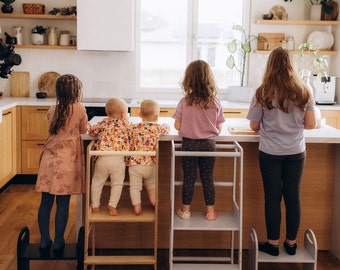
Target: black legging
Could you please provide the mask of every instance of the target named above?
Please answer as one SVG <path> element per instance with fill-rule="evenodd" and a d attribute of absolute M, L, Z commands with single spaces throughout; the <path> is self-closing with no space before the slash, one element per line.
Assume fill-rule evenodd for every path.
<path fill-rule="evenodd" d="M 281 209 L 281 200 L 283 195 L 286 211 L 286 238 L 290 240 L 294 240 L 296 239 L 300 223 L 301 214 L 300 193 L 300 185 L 305 162 L 306 153 L 304 152 L 293 155 L 286 155 L 282 156 L 270 155 L 260 151 L 259 154 L 259 161 L 263 182 L 265 198 L 265 216 L 267 232 L 267 238 L 271 240 L 278 240 L 280 237 Z"/>
<path fill-rule="evenodd" d="M 193 197 L 194 191 L 194 185 L 196 180 L 197 168 L 199 168 L 200 176 L 203 187 L 204 196 L 206 206 L 214 205 L 215 201 L 215 192 L 213 180 L 213 174 L 215 159 L 214 157 L 182 157 L 182 165 L 184 177 L 182 192 L 182 203 L 185 205 L 190 205 Z M 182 138 L 182 151 L 215 151 L 215 140 L 207 139 L 194 139 Z"/>
<path fill-rule="evenodd" d="M 61 247 L 65 244 L 64 238 L 64 234 L 68 219 L 69 213 L 69 207 L 70 199 L 71 195 L 54 195 L 44 192 L 43 192 L 41 197 L 41 201 L 40 206 L 38 212 L 38 218 L 39 228 L 41 236 L 40 247 L 46 247 L 49 243 L 51 241 L 49 229 L 50 219 L 51 210 L 56 197 L 56 203 L 57 207 L 55 217 L 55 228 L 54 249 L 57 249 Z"/>

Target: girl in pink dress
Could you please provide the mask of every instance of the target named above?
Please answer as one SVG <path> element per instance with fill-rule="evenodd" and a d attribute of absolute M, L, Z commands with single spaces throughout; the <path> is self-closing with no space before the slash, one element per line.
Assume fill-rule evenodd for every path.
<path fill-rule="evenodd" d="M 87 131 L 87 118 L 86 111 L 82 103 L 80 103 L 82 96 L 82 83 L 78 78 L 70 74 L 66 74 L 58 78 L 56 82 L 56 88 L 57 104 L 50 107 L 47 113 L 47 118 L 50 125 L 49 134 L 41 155 L 36 187 L 36 191 L 42 192 L 41 201 L 38 213 L 38 220 L 41 237 L 40 244 L 41 255 L 48 254 L 52 243 L 50 236 L 49 227 L 51 210 L 55 199 L 57 208 L 55 218 L 55 231 L 53 249 L 55 255 L 62 254 L 65 245 L 64 234 L 68 219 L 70 198 L 72 194 L 80 194 L 85 192 L 85 170 L 83 145 L 81 135 Z"/>

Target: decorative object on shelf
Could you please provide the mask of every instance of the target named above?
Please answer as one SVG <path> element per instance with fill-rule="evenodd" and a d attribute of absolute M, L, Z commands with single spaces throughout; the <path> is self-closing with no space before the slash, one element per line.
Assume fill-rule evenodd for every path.
<path fill-rule="evenodd" d="M 24 14 L 44 14 L 45 12 L 45 5 L 36 3 L 23 3 L 22 5 Z"/>
<path fill-rule="evenodd" d="M 273 14 L 271 13 L 266 13 L 268 14 L 263 14 L 262 16 L 263 20 L 272 20 L 273 18 Z"/>
<path fill-rule="evenodd" d="M 228 50 L 230 54 L 227 59 L 226 62 L 227 67 L 231 69 L 235 69 L 239 72 L 241 77 L 240 80 L 240 86 L 244 86 L 244 79 L 246 63 L 248 56 L 252 49 L 251 47 L 251 43 L 258 38 L 257 36 L 249 35 L 246 34 L 244 28 L 240 25 L 235 25 L 232 29 L 240 32 L 241 34 L 241 38 L 242 39 L 238 40 L 235 38 L 228 43 Z M 236 59 L 239 60 L 238 56 L 239 58 L 240 56 L 240 61 L 238 61 L 240 65 L 239 67 L 236 63 Z"/>
<path fill-rule="evenodd" d="M 64 31 L 60 31 L 60 36 L 59 45 L 64 46 L 69 46 L 70 44 L 71 39 L 71 35 L 70 35 L 69 31 L 65 30 Z"/>
<path fill-rule="evenodd" d="M 322 6 L 319 4 L 312 4 L 310 8 L 310 20 L 321 20 L 321 16 Z"/>
<path fill-rule="evenodd" d="M 1 8 L 1 11 L 4 13 L 13 13 L 13 8 L 11 4 L 16 1 L 14 0 L 0 0 L 0 2 L 4 3 L 3 4 Z"/>
<path fill-rule="evenodd" d="M 22 45 L 23 43 L 23 35 L 22 31 L 23 27 L 21 26 L 13 26 L 14 37 L 15 36 L 17 40 L 17 45 Z"/>
<path fill-rule="evenodd" d="M 283 6 L 277 5 L 276 5 L 272 7 L 269 13 L 273 14 L 273 20 L 287 20 L 288 18 L 288 14 Z"/>
<path fill-rule="evenodd" d="M 337 1 L 331 0 L 325 0 L 321 2 L 322 5 L 321 20 L 330 21 L 336 21 L 338 17 L 339 9 L 339 5 Z"/>
<path fill-rule="evenodd" d="M 75 6 L 69 6 L 71 7 L 57 8 L 53 8 L 50 12 L 49 10 L 49 14 L 54 15 L 77 15 L 77 7 Z"/>
<path fill-rule="evenodd" d="M 262 50 L 269 51 L 276 47 L 278 47 L 282 45 L 282 41 L 285 40 L 285 34 L 283 33 L 258 33 L 258 44 L 257 48 L 258 50 Z"/>
<path fill-rule="evenodd" d="M 48 38 L 48 45 L 52 46 L 56 46 L 57 44 L 57 30 L 56 32 L 57 27 L 48 27 L 49 31 Z"/>
<path fill-rule="evenodd" d="M 56 72 L 52 71 L 50 71 L 41 75 L 38 81 L 38 88 L 40 92 L 46 92 L 47 96 L 47 97 L 51 98 L 56 97 L 56 93 L 55 86 L 57 80 L 60 76 L 60 74 Z"/>
<path fill-rule="evenodd" d="M 317 50 L 330 50 L 332 47 L 334 42 L 334 38 L 332 33 L 331 32 L 323 31 L 314 31 L 310 33 L 307 38 L 307 43 L 308 43 L 312 44 L 313 48 Z"/>
<path fill-rule="evenodd" d="M 40 45 L 44 44 L 44 37 L 47 29 L 42 26 L 37 25 L 31 30 L 32 36 L 31 34 L 32 40 L 32 44 L 36 45 Z"/>

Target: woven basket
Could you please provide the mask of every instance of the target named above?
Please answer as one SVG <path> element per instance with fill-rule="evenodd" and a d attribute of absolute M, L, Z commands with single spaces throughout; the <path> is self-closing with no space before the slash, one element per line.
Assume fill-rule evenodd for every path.
<path fill-rule="evenodd" d="M 24 14 L 44 14 L 45 12 L 45 5 L 41 4 L 33 3 L 24 3 L 22 4 L 23 8 Z"/>

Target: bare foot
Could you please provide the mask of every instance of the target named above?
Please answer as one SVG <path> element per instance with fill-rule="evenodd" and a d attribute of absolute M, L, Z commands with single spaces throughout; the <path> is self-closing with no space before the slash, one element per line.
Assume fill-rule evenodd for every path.
<path fill-rule="evenodd" d="M 142 211 L 142 207 L 141 204 L 138 204 L 134 205 L 134 212 L 136 215 L 140 215 Z"/>
<path fill-rule="evenodd" d="M 92 212 L 99 212 L 99 207 L 92 207 Z"/>
<path fill-rule="evenodd" d="M 113 216 L 118 216 L 118 212 L 117 212 L 116 208 L 115 208 L 110 205 L 108 205 L 109 214 Z"/>

